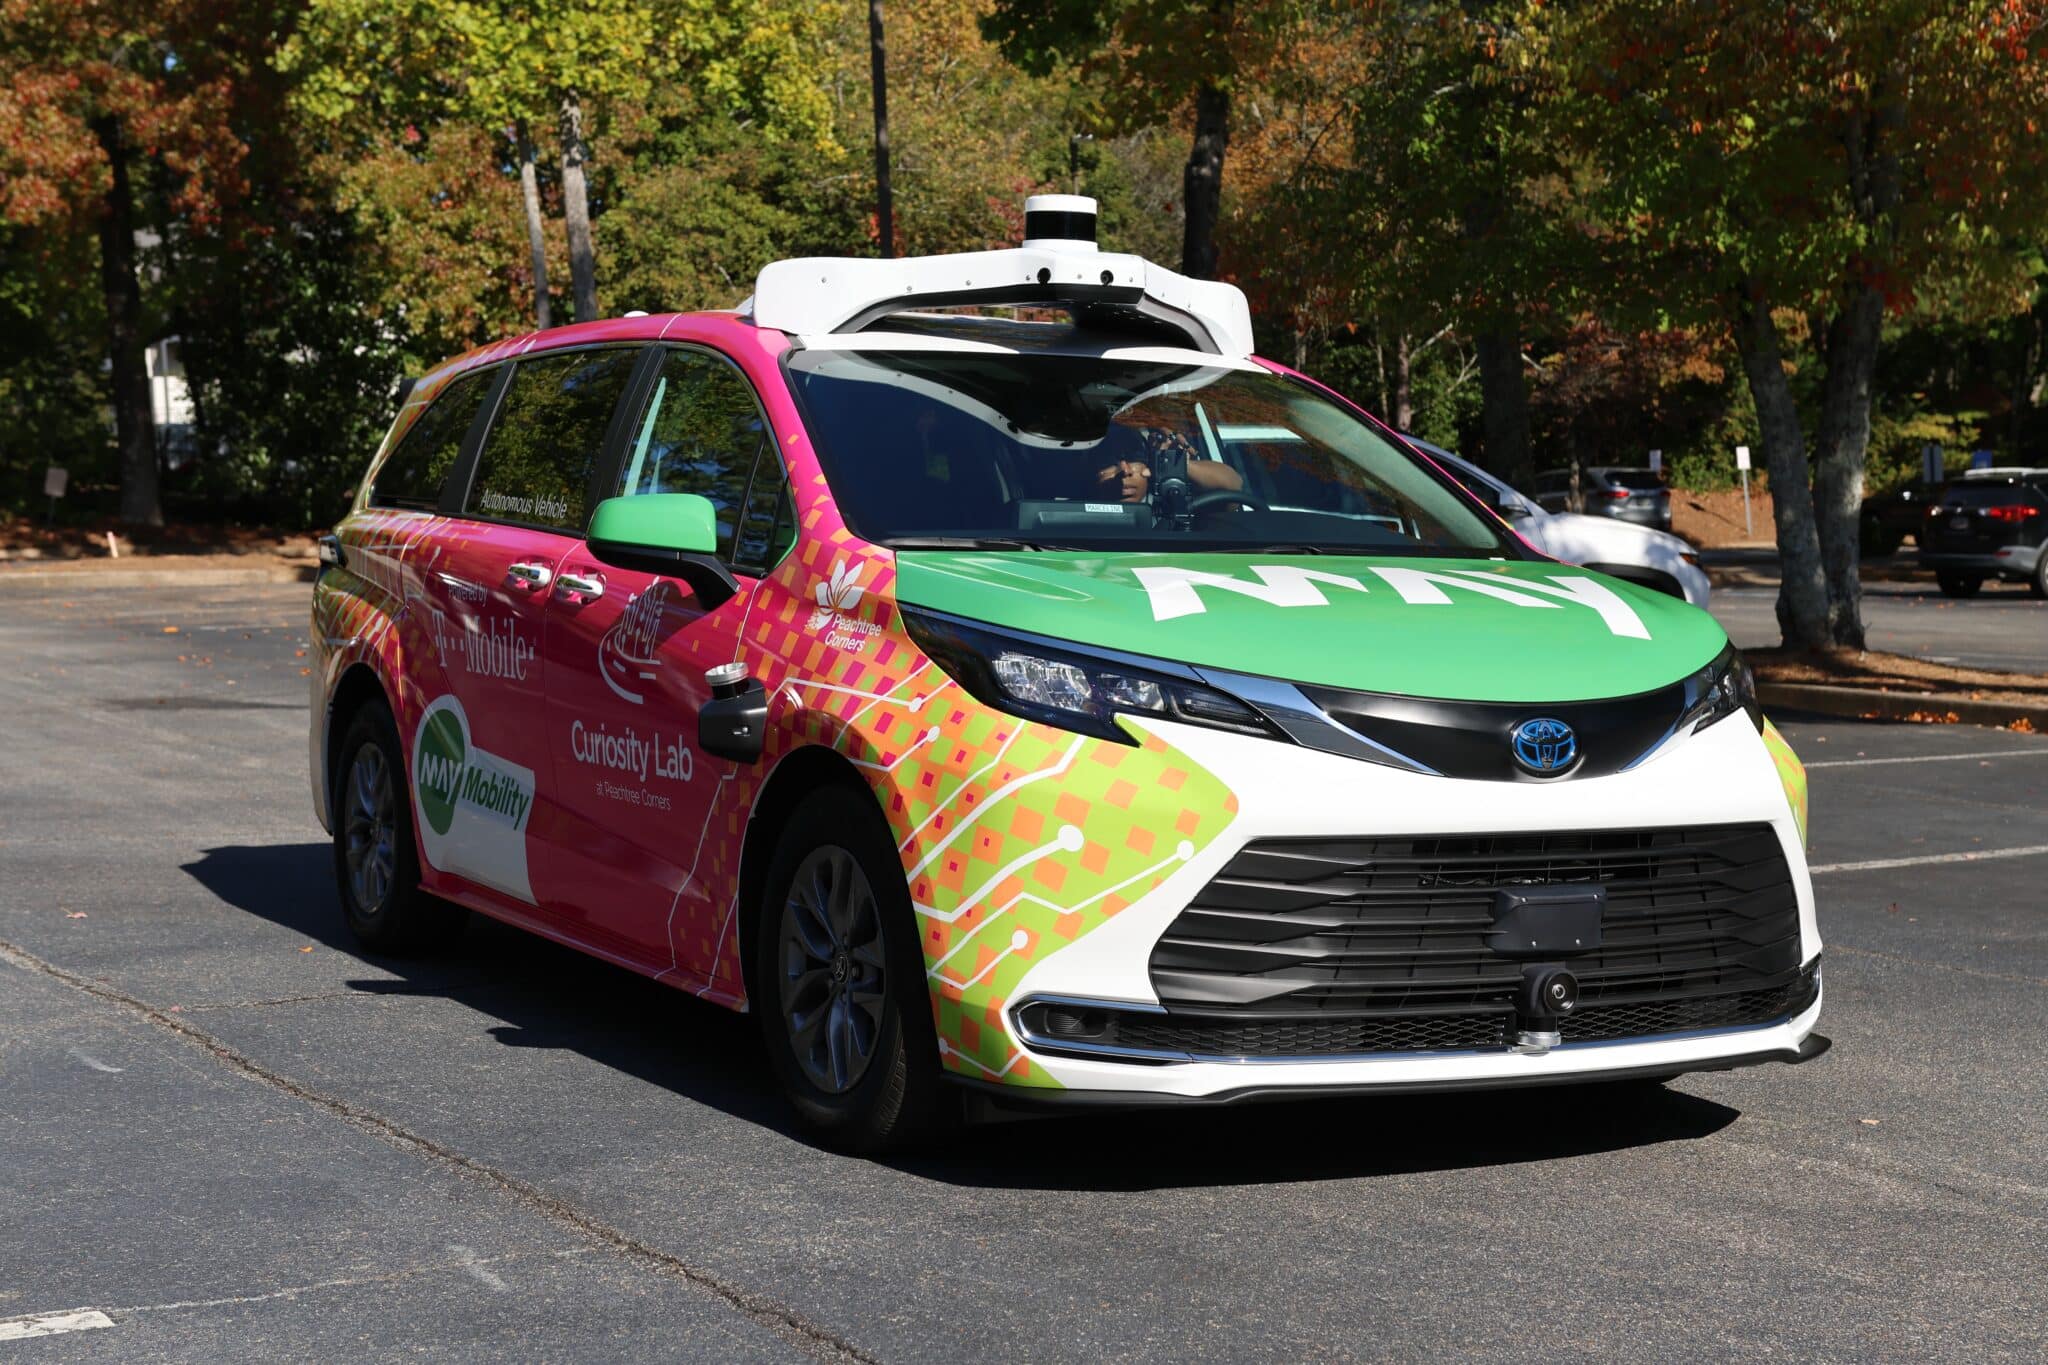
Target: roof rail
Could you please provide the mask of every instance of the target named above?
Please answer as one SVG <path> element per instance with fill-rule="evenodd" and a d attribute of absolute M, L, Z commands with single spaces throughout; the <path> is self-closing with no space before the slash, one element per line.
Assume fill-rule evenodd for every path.
<path fill-rule="evenodd" d="M 814 257 L 774 262 L 760 271 L 753 296 L 739 307 L 759 325 L 803 336 L 858 331 L 895 312 L 951 306 L 1074 305 L 1080 310 L 1129 309 L 1180 331 L 1193 349 L 1240 358 L 1253 352 L 1249 307 L 1241 290 L 1228 283 L 1194 280 L 1133 255 L 1100 252 L 1093 241 L 1095 202 L 1081 196 L 1047 195 L 1026 200 L 1026 242 L 1018 248 L 970 253 L 889 259 Z"/>

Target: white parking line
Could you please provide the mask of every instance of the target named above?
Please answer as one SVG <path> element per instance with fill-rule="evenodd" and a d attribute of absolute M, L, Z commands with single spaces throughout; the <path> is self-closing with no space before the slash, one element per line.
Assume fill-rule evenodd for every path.
<path fill-rule="evenodd" d="M 1808 770 L 1832 768 L 1874 766 L 1880 765 L 2027 757 L 2048 757 L 2048 746 L 2038 749 L 2014 749 L 1953 754 L 1926 755 L 1809 762 L 1804 765 Z"/>
<path fill-rule="evenodd" d="M 1817 865 L 1808 868 L 1811 874 L 1880 870 L 1923 865 L 1982 861 L 2048 854 L 2048 844 L 2000 849 L 1966 851 L 1901 858 Z"/>
<path fill-rule="evenodd" d="M 65 1312 L 39 1314 L 0 1320 L 0 1341 L 18 1340 L 114 1326 L 113 1321 L 104 1313 L 94 1309 L 79 1309 Z"/>

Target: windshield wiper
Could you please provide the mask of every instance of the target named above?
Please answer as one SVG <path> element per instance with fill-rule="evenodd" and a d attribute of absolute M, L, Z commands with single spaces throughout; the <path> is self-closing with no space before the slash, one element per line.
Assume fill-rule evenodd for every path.
<path fill-rule="evenodd" d="M 896 550 L 969 550 L 1032 551 L 1053 548 L 1039 543 L 1014 538 L 961 536 L 913 536 L 884 537 L 879 543 L 888 548 Z"/>

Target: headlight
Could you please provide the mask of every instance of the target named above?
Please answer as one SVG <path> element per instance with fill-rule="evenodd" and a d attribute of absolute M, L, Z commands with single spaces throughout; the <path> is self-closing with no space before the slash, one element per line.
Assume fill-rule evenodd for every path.
<path fill-rule="evenodd" d="M 1746 713 L 1758 730 L 1762 729 L 1763 719 L 1753 674 L 1743 657 L 1731 644 L 1711 663 L 1686 680 L 1685 708 L 1676 730 L 1696 732 L 1738 712 Z"/>
<path fill-rule="evenodd" d="M 976 699 L 1016 716 L 1128 744 L 1137 742 L 1113 719 L 1121 712 L 1255 735 L 1284 738 L 1259 711 L 1162 661 L 1147 666 L 1108 654 L 1096 655 L 1026 636 L 907 607 L 899 608 L 906 630 L 925 652 Z"/>

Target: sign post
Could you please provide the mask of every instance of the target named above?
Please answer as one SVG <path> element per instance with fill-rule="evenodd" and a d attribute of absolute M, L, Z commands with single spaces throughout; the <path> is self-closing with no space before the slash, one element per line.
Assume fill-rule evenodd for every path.
<path fill-rule="evenodd" d="M 1649 469 L 1654 474 L 1660 474 L 1662 470 L 1663 457 L 1661 449 L 1653 449 L 1648 452 Z"/>
<path fill-rule="evenodd" d="M 1737 468 L 1740 473 L 1744 502 L 1746 536 L 1753 539 L 1753 530 L 1748 475 L 1751 467 L 1750 450 L 1747 445 L 1738 445 L 1735 449 Z"/>
<path fill-rule="evenodd" d="M 68 485 L 68 471 L 65 467 L 49 466 L 46 470 L 43 492 L 49 499 L 49 508 L 46 518 L 46 523 L 53 523 L 57 500 L 65 496 Z"/>

